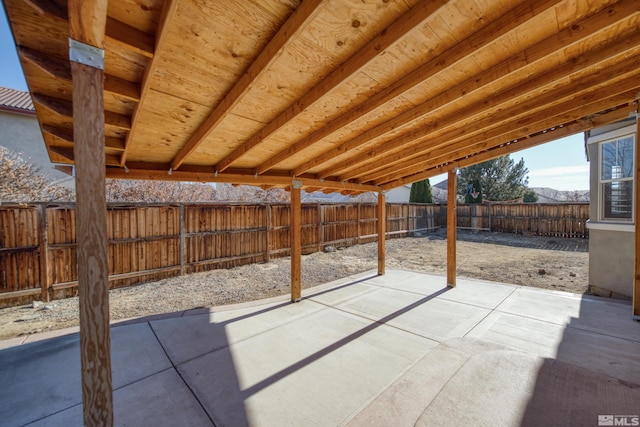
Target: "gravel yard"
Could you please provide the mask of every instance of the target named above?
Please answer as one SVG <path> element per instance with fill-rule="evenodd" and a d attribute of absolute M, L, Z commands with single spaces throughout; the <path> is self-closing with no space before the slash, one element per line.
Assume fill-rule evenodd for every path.
<path fill-rule="evenodd" d="M 457 249 L 457 272 L 460 277 L 472 278 L 579 293 L 587 293 L 588 279 L 588 240 L 521 236 L 494 233 L 475 233 L 459 231 Z M 171 278 L 132 287 L 113 290 L 110 294 L 111 321 L 117 320 L 256 300 L 289 293 L 290 269 L 289 258 L 279 258 L 268 263 L 248 265 L 226 270 L 218 270 Z M 48 303 L 0 309 L 0 340 L 78 325 L 78 298 L 71 298 Z M 303 288 L 309 288 L 357 273 L 377 268 L 377 242 L 303 256 L 302 273 Z M 387 240 L 387 269 L 404 269 L 446 275 L 446 242 L 444 229 L 428 236 Z"/>

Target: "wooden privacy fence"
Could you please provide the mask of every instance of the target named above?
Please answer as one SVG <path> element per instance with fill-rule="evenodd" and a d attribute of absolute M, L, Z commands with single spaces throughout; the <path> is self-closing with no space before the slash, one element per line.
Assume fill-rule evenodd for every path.
<path fill-rule="evenodd" d="M 148 205 L 130 204 L 126 205 L 109 205 L 107 214 L 108 232 L 109 280 L 112 288 L 195 272 L 266 261 L 274 257 L 288 256 L 290 249 L 289 204 L 186 204 Z M 26 206 L 0 205 L 0 306 L 15 305 L 37 299 L 49 300 L 75 295 L 77 291 L 76 238 L 74 205 L 31 204 Z M 587 237 L 585 223 L 588 216 L 588 204 L 545 205 L 530 204 L 510 205 L 458 205 L 458 226 L 506 232 L 519 232 L 571 237 Z M 377 240 L 377 217 L 376 204 L 302 204 L 302 236 L 303 254 L 323 250 L 326 245 L 348 246 Z M 402 237 L 446 226 L 446 205 L 387 204 L 387 236 Z"/>

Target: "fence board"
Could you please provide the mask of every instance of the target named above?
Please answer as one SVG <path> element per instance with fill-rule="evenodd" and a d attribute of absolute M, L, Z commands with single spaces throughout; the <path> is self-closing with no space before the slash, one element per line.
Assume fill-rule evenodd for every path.
<path fill-rule="evenodd" d="M 263 261 L 290 254 L 289 204 L 236 204 L 109 205 L 107 212 L 110 287 L 117 287 L 187 273 Z M 75 212 L 73 205 L 36 204 L 24 206 L 0 206 L 0 305 L 5 306 L 24 299 L 25 295 L 36 298 L 63 297 L 74 294 L 77 283 Z M 458 226 L 474 229 L 489 229 L 493 231 L 560 237 L 588 237 L 587 221 L 589 213 L 588 203 L 566 204 L 494 204 L 458 205 Z M 301 234 L 304 254 L 322 250 L 328 245 L 345 246 L 377 240 L 377 205 L 368 203 L 338 204 L 315 203 L 302 205 Z M 446 226 L 446 205 L 388 204 L 386 217 L 388 238 L 402 237 Z"/>

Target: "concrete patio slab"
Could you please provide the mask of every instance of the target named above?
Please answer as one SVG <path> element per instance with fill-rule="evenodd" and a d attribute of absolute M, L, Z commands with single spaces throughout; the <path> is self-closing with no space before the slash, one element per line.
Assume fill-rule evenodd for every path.
<path fill-rule="evenodd" d="M 617 338 L 609 335 L 590 332 L 575 328 L 510 314 L 493 312 L 473 329 L 467 336 L 480 339 L 547 358 L 551 358 L 640 385 L 640 342 Z M 632 329 L 640 327 L 640 325 L 628 320 L 625 324 Z"/>
<path fill-rule="evenodd" d="M 631 312 L 630 305 L 624 301 L 561 292 L 530 288 L 520 288 L 515 291 L 512 297 L 505 301 L 498 307 L 498 311 L 509 313 L 562 325 L 569 325 L 574 328 L 615 336 L 621 338 L 640 341 L 640 328 L 629 328 L 621 327 L 627 322 Z"/>
<path fill-rule="evenodd" d="M 161 372 L 121 388 L 114 390 L 114 424 L 125 426 L 151 426 L 158 427 L 191 426 L 195 427 L 204 426 L 213 426 L 212 422 L 184 382 L 174 370 L 170 369 Z M 77 405 L 29 425 L 35 427 L 56 427 L 83 426 L 82 405 Z"/>
<path fill-rule="evenodd" d="M 238 426 L 247 423 L 254 425 L 339 425 L 361 408 L 362 404 L 372 399 L 437 343 L 385 325 L 370 322 L 339 310 L 326 308 L 312 315 L 245 340 L 227 349 L 219 350 L 179 366 L 179 370 L 211 415 L 216 425 Z M 301 304 L 314 304 L 308 301 Z"/>
<path fill-rule="evenodd" d="M 3 386 L 4 399 L 0 399 L 0 420 L 7 425 L 24 425 L 81 403 L 80 361 L 79 334 L 70 334 L 50 339 L 30 343 L 0 351 L 0 382 Z M 124 328 L 112 328 L 111 335 L 112 343 L 113 387 L 118 388 L 139 380 L 160 371 L 170 368 L 171 364 L 147 323 L 140 323 Z"/>
<path fill-rule="evenodd" d="M 466 279 L 453 290 L 446 287 L 444 277 L 394 270 L 382 277 L 372 277 L 370 273 L 307 291 L 301 303 L 291 304 L 281 299 L 131 320 L 112 328 L 112 352 L 116 425 L 328 425 L 550 425 L 597 425 L 597 415 L 615 413 L 640 414 L 640 323 L 631 320 L 629 303 Z M 10 426 L 37 425 L 69 426 L 82 425 L 78 333 L 72 333 L 54 338 L 42 335 L 0 343 L 0 380 L 4 392 L 0 404 L 0 424 Z"/>

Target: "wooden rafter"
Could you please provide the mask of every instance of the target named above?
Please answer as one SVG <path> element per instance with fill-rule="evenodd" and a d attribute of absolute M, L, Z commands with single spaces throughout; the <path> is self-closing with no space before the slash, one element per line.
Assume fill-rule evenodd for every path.
<path fill-rule="evenodd" d="M 172 181 L 207 182 L 233 183 L 258 186 L 267 185 L 280 187 L 290 185 L 292 181 L 292 177 L 283 174 L 263 175 L 257 176 L 250 170 L 228 170 L 224 173 L 217 173 L 210 167 L 184 166 L 177 170 L 170 170 L 170 165 L 163 165 L 162 169 L 152 166 L 141 164 L 128 164 L 126 169 L 121 167 L 107 169 L 107 177 L 117 179 L 163 180 Z M 295 179 L 305 187 L 327 188 L 336 191 L 348 190 L 358 192 L 376 192 L 380 190 L 379 186 L 329 180 L 320 180 L 308 177 L 299 177 Z"/>
<path fill-rule="evenodd" d="M 154 51 L 154 36 L 139 30 L 113 18 L 108 17 L 107 22 L 105 38 L 108 45 L 116 45 L 138 53 L 149 58 L 153 57 Z"/>
<path fill-rule="evenodd" d="M 149 61 L 145 69 L 140 88 L 139 102 L 134 110 L 132 117 L 132 125 L 127 137 L 125 144 L 125 149 L 120 158 L 120 165 L 124 166 L 127 159 L 128 150 L 130 146 L 129 141 L 131 141 L 137 133 L 138 129 L 138 120 L 136 120 L 139 114 L 146 106 L 146 101 L 150 88 L 153 75 L 159 63 L 159 55 L 154 55 Z M 154 52 L 161 53 L 167 40 L 169 27 L 178 5 L 178 0 L 166 0 L 163 6 L 162 12 L 156 33 L 154 45 Z"/>
<path fill-rule="evenodd" d="M 45 124 L 41 127 L 43 132 L 52 136 L 67 143 L 72 144 L 74 143 L 73 133 L 72 129 L 59 126 Z M 105 137 L 105 149 L 112 152 L 119 152 L 124 150 L 124 139 L 120 138 L 110 137 Z"/>
<path fill-rule="evenodd" d="M 43 71 L 51 77 L 65 81 L 71 82 L 71 71 L 68 62 L 62 61 L 46 54 L 26 47 L 19 47 L 18 51 L 22 59 L 34 65 Z M 119 96 L 129 100 L 137 102 L 140 98 L 140 88 L 136 83 L 130 82 L 112 75 L 105 74 L 104 87 L 105 92 Z"/>
<path fill-rule="evenodd" d="M 348 112 L 338 117 L 316 131 L 271 158 L 256 169 L 256 173 L 263 173 L 289 158 L 308 148 L 317 142 L 378 108 L 393 99 L 403 94 L 434 75 L 452 65 L 477 49 L 487 45 L 510 30 L 514 29 L 528 18 L 542 11 L 556 3 L 555 1 L 539 0 L 539 1 L 521 5 L 515 8 L 508 14 L 489 24 L 441 54 L 433 58 L 386 89 L 380 92 Z"/>
<path fill-rule="evenodd" d="M 384 154 L 381 160 L 377 160 L 363 164 L 357 169 L 338 178 L 343 180 L 351 176 L 357 177 L 358 182 L 369 182 L 379 169 L 422 155 L 433 155 L 434 151 L 442 147 L 453 147 L 457 140 L 463 138 L 467 139 L 474 134 L 481 134 L 481 138 L 488 139 L 494 138 L 520 128 L 522 123 L 532 123 L 545 120 L 546 124 L 551 116 L 547 108 L 536 107 L 540 101 L 541 97 L 537 97 L 513 108 L 505 106 L 501 112 L 481 118 L 476 118 L 471 129 L 466 127 L 464 132 L 460 132 L 459 128 L 452 127 L 448 130 L 439 129 L 440 133 L 436 136 L 430 136 L 435 129 L 426 127 L 403 135 L 388 143 L 376 149 L 376 156 L 380 157 Z M 565 86 L 561 89 L 557 89 L 552 93 L 547 93 L 542 97 L 559 99 L 565 97 L 564 108 L 571 110 L 577 105 L 575 99 L 578 95 L 578 83 L 574 82 L 575 86 Z M 470 120 L 483 112 L 482 106 L 484 102 L 480 101 L 466 111 L 466 115 L 459 115 L 458 120 Z M 539 87 L 552 83 L 543 77 L 526 81 L 524 86 L 534 91 Z M 594 78 L 580 84 L 583 92 L 587 93 L 592 90 L 592 85 L 597 85 L 602 79 Z M 628 68 L 629 64 L 637 63 L 637 59 L 626 60 L 619 68 L 622 72 L 630 72 Z M 504 101 L 505 97 L 499 96 L 492 100 L 492 105 L 497 108 Z M 448 123 L 458 123 L 455 118 L 449 116 L 440 122 L 443 126 Z M 599 91 L 600 97 L 605 98 L 616 92 Z M 392 154 L 387 154 L 398 148 L 402 150 Z M 591 97 L 584 101 L 591 101 Z M 632 80 L 627 82 L 633 84 Z"/>
<path fill-rule="evenodd" d="M 395 172 L 390 175 L 403 171 L 408 161 L 413 162 L 412 168 L 422 164 L 421 160 L 426 158 L 430 162 L 438 162 L 454 153 L 461 153 L 458 155 L 468 155 L 478 149 L 476 145 L 487 146 L 495 141 L 506 142 L 517 139 L 524 133 L 514 132 L 515 128 L 530 133 L 549 128 L 562 123 L 592 114 L 634 99 L 637 95 L 640 88 L 640 82 L 633 75 L 621 80 L 616 84 L 593 90 L 584 90 L 582 94 L 578 94 L 551 108 L 538 111 L 532 111 L 531 115 L 521 113 L 514 116 L 512 120 L 490 130 L 490 128 L 480 133 L 473 132 L 468 135 L 457 135 L 449 145 L 441 145 L 438 150 L 424 150 L 420 156 L 414 157 L 394 166 Z M 380 178 L 373 178 L 371 175 L 361 177 L 363 183 L 375 180 L 378 183 Z M 485 124 L 490 124 L 490 119 L 485 119 Z"/>
<path fill-rule="evenodd" d="M 105 33 L 105 39 L 108 44 L 119 45 L 148 57 L 153 56 L 154 49 L 153 42 L 153 36 L 130 26 L 112 17 L 107 17 Z M 25 3 L 30 5 L 37 13 L 65 21 L 69 20 L 67 5 L 49 0 L 23 0 Z"/>
<path fill-rule="evenodd" d="M 357 52 L 353 56 L 305 94 L 301 99 L 294 103 L 255 135 L 242 144 L 216 166 L 219 171 L 223 171 L 241 156 L 259 144 L 303 111 L 339 85 L 355 74 L 387 48 L 395 43 L 430 16 L 446 2 L 442 0 L 423 0 L 393 23 L 386 31 L 381 33 Z"/>
<path fill-rule="evenodd" d="M 241 99 L 251 88 L 260 75 L 280 54 L 285 47 L 302 29 L 307 22 L 316 15 L 322 0 L 309 0 L 302 3 L 288 19 L 256 59 L 220 103 L 216 106 L 212 112 L 193 134 L 173 159 L 171 163 L 173 169 L 179 168 L 187 158 L 231 111 Z M 225 163 L 218 166 L 218 170 L 222 173 L 232 162 Z"/>
<path fill-rule="evenodd" d="M 450 144 L 444 145 L 434 145 L 421 151 L 418 155 L 410 156 L 400 162 L 393 162 L 393 172 L 385 171 L 379 168 L 360 177 L 361 182 L 377 181 L 390 178 L 402 173 L 414 173 L 410 169 L 418 169 L 424 167 L 424 162 L 431 164 L 444 163 L 449 156 L 453 155 L 457 158 L 497 145 L 520 139 L 533 133 L 554 127 L 591 114 L 600 112 L 633 99 L 637 96 L 638 83 L 633 77 L 625 79 L 620 89 L 624 91 L 617 94 L 618 88 L 613 89 L 606 87 L 566 101 L 553 107 L 552 109 L 539 111 L 529 115 L 515 117 L 513 121 L 507 122 L 500 126 L 477 133 L 468 135 L 457 135 L 450 140 Z M 491 124 L 488 119 L 484 124 Z"/>
<path fill-rule="evenodd" d="M 455 101 L 460 93 L 468 94 L 521 69 L 518 65 L 524 67 L 553 54 L 563 46 L 567 46 L 566 39 L 570 37 L 573 43 L 581 42 L 614 22 L 601 19 L 612 15 L 601 13 L 582 22 L 579 31 L 568 29 L 535 45 L 526 52 L 527 62 L 520 62 L 516 59 L 498 64 L 479 75 L 473 77 L 440 94 L 428 101 L 433 111 Z M 387 166 L 406 154 L 415 155 L 419 150 L 419 145 L 428 135 L 423 128 L 396 137 L 365 152 L 344 161 L 317 174 L 320 178 L 339 175 L 341 180 L 353 179 L 382 166 Z M 524 91 L 527 87 L 534 88 L 549 84 L 582 69 L 601 63 L 625 52 L 631 47 L 640 43 L 640 33 L 633 32 L 621 39 L 613 41 L 594 51 L 585 54 L 544 75 L 536 77 L 521 87 Z M 451 136 L 446 134 L 436 139 L 443 144 L 451 143 Z M 496 105 L 503 98 L 492 99 L 492 105 Z M 389 155 L 400 148 L 407 149 L 391 155 Z M 436 141 L 430 139 L 430 145 L 437 145 Z M 450 120 L 455 121 L 461 118 L 451 116 Z M 478 105 L 475 111 L 484 110 Z M 489 80 L 493 77 L 499 76 L 494 80 Z M 595 23 L 599 24 L 596 28 Z"/>
<path fill-rule="evenodd" d="M 56 98 L 49 96 L 35 93 L 32 96 L 33 101 L 58 115 L 72 119 L 73 117 L 73 109 L 72 102 L 64 99 Z M 112 126 L 120 129 L 127 130 L 131 128 L 131 119 L 129 116 L 109 111 L 104 111 L 104 121 L 106 126 Z"/>
<path fill-rule="evenodd" d="M 578 133 L 626 118 L 634 107 L 630 102 L 615 109 L 565 124 L 559 125 L 552 131 L 541 133 L 521 140 L 516 143 L 498 145 L 473 155 L 458 159 L 453 159 L 445 164 L 431 165 L 423 165 L 421 171 L 408 175 L 404 174 L 401 178 L 379 185 L 385 190 L 391 189 L 447 172 L 455 168 L 462 168 L 525 149 L 546 143 L 560 138 Z"/>
<path fill-rule="evenodd" d="M 492 130 L 462 138 L 457 138 L 448 145 L 442 146 L 410 159 L 394 165 L 393 172 L 372 173 L 361 178 L 363 182 L 373 181 L 378 184 L 392 180 L 403 174 L 411 174 L 427 167 L 443 162 L 452 157 L 456 159 L 476 153 L 489 147 L 507 143 L 538 132 L 593 114 L 635 99 L 640 88 L 640 82 L 632 76 L 627 78 L 612 86 L 601 88 L 567 100 L 551 109 L 541 111 L 521 118 L 514 117 L 513 121 L 504 124 Z"/>
<path fill-rule="evenodd" d="M 356 137 L 320 155 L 313 158 L 299 166 L 294 170 L 293 174 L 297 175 L 344 155 L 375 139 L 433 113 L 449 103 L 458 100 L 460 92 L 460 87 L 456 87 L 441 94 L 401 114 L 394 116 L 389 120 L 361 133 Z M 590 28 L 595 25 L 598 30 L 602 29 L 603 21 L 608 26 L 620 19 L 626 17 L 625 13 L 638 10 L 637 3 L 622 3 L 619 9 L 610 8 L 585 23 L 585 28 Z M 501 99 L 513 99 L 516 95 L 514 90 L 522 90 L 528 86 L 532 90 L 536 88 L 529 82 L 524 82 L 516 89 L 500 92 Z M 447 119 L 446 125 L 440 120 L 432 124 L 431 128 L 441 128 L 447 125 L 451 126 L 460 122 L 458 114 L 452 114 Z M 473 109 L 465 108 L 465 115 L 480 114 L 487 109 L 486 103 L 478 102 Z M 557 80 L 559 72 L 551 69 L 546 75 L 548 79 Z M 572 28 L 565 31 L 565 36 L 580 32 Z M 331 172 L 323 172 L 319 177 L 330 176 Z M 573 69 L 572 64 L 566 64 L 565 69 Z M 536 53 L 535 49 L 530 49 L 530 53 Z M 568 43 L 564 41 L 560 46 Z M 494 99 L 492 103 L 499 102 Z M 548 43 L 554 43 L 553 39 Z"/>
<path fill-rule="evenodd" d="M 348 193 L 374 190 L 420 172 L 483 155 L 509 140 L 524 145 L 539 131 L 556 123 L 570 123 L 583 115 L 628 99 L 638 76 L 640 49 L 640 3 L 630 0 L 579 2 L 572 0 L 538 0 L 514 3 L 507 0 L 478 0 L 461 14 L 464 2 L 417 2 L 412 8 L 398 1 L 382 5 L 336 0 L 329 6 L 306 0 L 292 5 L 259 1 L 226 5 L 190 0 L 157 1 L 154 7 L 131 10 L 128 0 L 110 0 L 104 35 L 106 54 L 104 96 L 106 138 L 103 148 L 108 165 L 117 155 L 121 172 L 109 167 L 109 174 L 130 178 L 137 173 L 152 179 L 180 179 L 247 183 L 264 186 L 289 187 L 293 176 L 308 180 L 303 188 Z M 73 122 L 66 32 L 70 16 L 64 3 L 39 0 L 4 0 L 51 158 L 72 163 L 75 138 L 70 131 Z M 215 105 L 196 89 L 210 87 L 215 92 Z M 297 72 L 286 77 L 288 68 Z"/>

